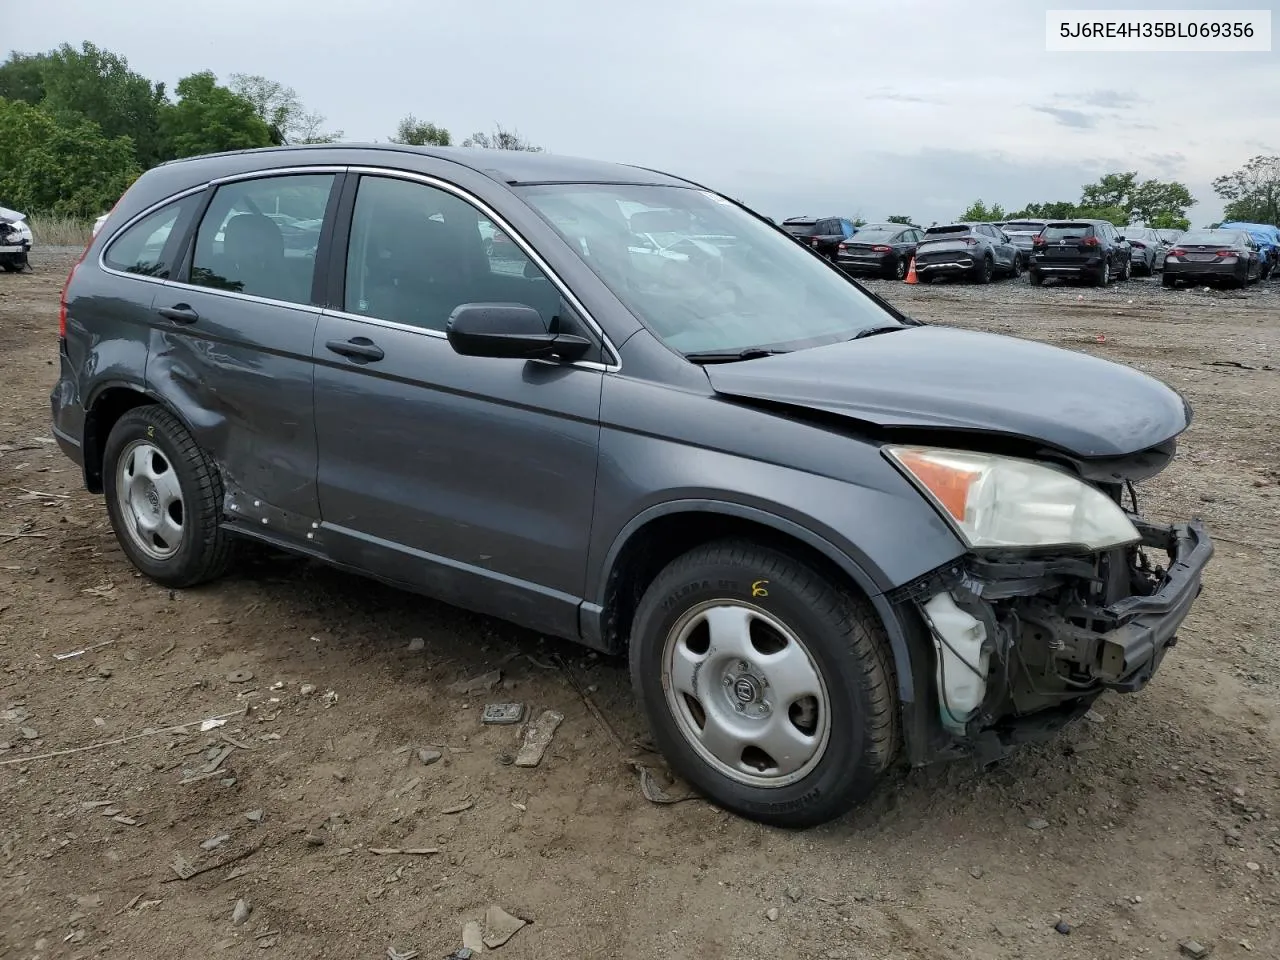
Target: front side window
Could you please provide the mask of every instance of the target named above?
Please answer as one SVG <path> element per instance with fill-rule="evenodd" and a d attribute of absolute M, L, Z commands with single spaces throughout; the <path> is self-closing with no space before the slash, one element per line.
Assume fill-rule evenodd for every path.
<path fill-rule="evenodd" d="M 669 346 L 680 352 L 731 351 L 760 346 L 788 349 L 851 338 L 865 329 L 895 324 L 895 319 L 840 273 L 746 211 L 709 191 L 673 186 L 594 184 L 547 184 L 515 188 L 525 201 L 549 223 L 636 317 Z M 657 253 L 641 250 L 635 239 L 640 232 L 664 236 L 665 246 Z"/>
<path fill-rule="evenodd" d="M 168 279 L 171 274 L 173 253 L 200 199 L 198 193 L 173 202 L 153 212 L 126 229 L 112 241 L 106 250 L 103 259 L 107 267 L 137 275 Z"/>
<path fill-rule="evenodd" d="M 334 178 L 333 174 L 280 176 L 233 182 L 218 187 L 198 228 L 189 281 L 195 285 L 299 304 L 310 303 L 317 248 Z"/>
<path fill-rule="evenodd" d="M 476 208 L 451 192 L 426 184 L 396 178 L 363 176 L 358 187 L 347 255 L 344 301 L 345 312 L 434 331 L 443 331 L 454 308 L 465 303 L 517 303 L 536 308 L 550 324 L 562 311 L 559 293 L 546 275 L 526 257 L 518 245 Z"/>

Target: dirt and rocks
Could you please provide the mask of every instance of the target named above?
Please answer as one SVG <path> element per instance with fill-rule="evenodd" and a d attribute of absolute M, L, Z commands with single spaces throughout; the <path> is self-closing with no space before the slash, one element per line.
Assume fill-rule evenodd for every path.
<path fill-rule="evenodd" d="M 904 773 L 870 805 L 837 824 L 800 834 L 764 829 L 696 801 L 661 806 L 644 799 L 631 758 L 661 766 L 632 743 L 644 734 L 621 663 L 304 562 L 260 554 L 224 583 L 173 593 L 136 576 L 116 546 L 100 500 L 83 492 L 76 471 L 49 442 L 47 394 L 53 382 L 58 291 L 76 251 L 41 255 L 34 273 L 0 279 L 0 958 L 274 956 L 320 958 L 440 957 L 483 936 L 490 905 L 525 923 L 492 953 L 513 958 L 1102 958 L 1175 958 L 1195 947 L 1220 958 L 1280 956 L 1280 589 L 1280 427 L 1280 283 L 1236 293 L 1168 292 L 1148 280 L 1095 289 L 1003 283 L 988 287 L 871 285 L 921 318 L 1031 338 L 1129 363 L 1177 386 L 1197 409 L 1176 465 L 1144 489 L 1145 508 L 1158 518 L 1205 517 L 1219 542 L 1204 593 L 1155 683 L 1138 696 L 1106 696 L 1077 728 L 984 772 L 964 764 Z M 565 716 L 540 765 L 515 766 L 522 726 L 480 723 L 484 703 L 520 701 L 530 721 L 549 708 Z"/>

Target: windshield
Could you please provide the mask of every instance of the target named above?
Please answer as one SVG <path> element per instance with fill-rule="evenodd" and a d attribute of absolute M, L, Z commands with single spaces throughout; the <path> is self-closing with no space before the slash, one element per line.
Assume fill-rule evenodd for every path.
<path fill-rule="evenodd" d="M 879 242 L 891 240 L 901 232 L 902 228 L 893 229 L 885 228 L 873 228 L 863 227 L 858 229 L 853 238 L 856 242 L 862 243 L 871 242 Z"/>
<path fill-rule="evenodd" d="M 970 227 L 966 225 L 950 225 L 946 226 L 936 226 L 928 228 L 925 232 L 927 237 L 941 237 L 967 235 L 970 231 Z"/>
<path fill-rule="evenodd" d="M 627 308 L 670 347 L 681 352 L 738 351 L 753 347 L 792 349 L 849 339 L 865 330 L 897 322 L 852 281 L 766 223 L 710 191 L 671 186 L 598 184 L 548 184 L 516 188 L 529 205 L 556 229 Z M 655 254 L 636 241 L 635 226 L 674 240 Z"/>
<path fill-rule="evenodd" d="M 1233 244 L 1241 242 L 1242 238 L 1240 234 L 1234 231 L 1214 230 L 1194 231 L 1183 234 L 1179 239 L 1180 245 L 1200 245 Z"/>
<path fill-rule="evenodd" d="M 784 223 L 782 228 L 794 236 L 800 237 L 817 235 L 818 225 L 815 221 L 815 223 Z"/>
<path fill-rule="evenodd" d="M 1026 233 L 1030 232 L 1039 233 L 1044 225 L 1043 223 L 1027 221 L 1013 221 L 1005 224 L 1003 228 L 1006 233 Z"/>

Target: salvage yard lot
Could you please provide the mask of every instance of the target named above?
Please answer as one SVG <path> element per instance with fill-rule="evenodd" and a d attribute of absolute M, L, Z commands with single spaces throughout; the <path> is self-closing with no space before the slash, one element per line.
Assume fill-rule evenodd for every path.
<path fill-rule="evenodd" d="M 508 958 L 1070 958 L 1176 957 L 1186 937 L 1213 948 L 1215 958 L 1280 956 L 1280 590 L 1280 283 L 1264 283 L 1241 292 L 1163 291 L 1155 279 L 1105 288 L 867 284 L 920 319 L 1032 338 L 1131 364 L 1182 390 L 1197 412 L 1174 466 L 1139 490 L 1147 513 L 1162 519 L 1202 516 L 1219 542 L 1202 597 L 1154 684 L 1139 696 L 1105 696 L 1088 722 L 984 772 L 964 763 L 905 774 L 855 816 L 807 834 L 779 833 L 694 802 L 660 805 L 645 800 L 629 758 L 662 768 L 633 742 L 645 735 L 621 663 L 298 560 L 258 552 L 235 576 L 205 589 L 173 593 L 137 576 L 115 544 L 101 500 L 83 492 L 76 469 L 47 441 L 59 290 L 77 251 L 43 252 L 31 274 L 0 277 L 0 745 L 0 957 L 386 957 L 388 947 L 440 959 L 460 944 L 461 925 L 494 904 L 531 922 L 495 953 Z M 511 699 L 566 715 L 540 767 L 513 767 L 520 727 L 480 725 L 483 703 Z M 220 727 L 112 741 L 249 707 Z M 449 685 L 498 669 L 504 680 L 495 692 L 462 696 Z M 372 855 L 370 848 L 436 848 L 434 855 Z M 184 881 L 173 868 L 175 855 L 202 871 Z M 253 908 L 242 926 L 230 922 L 238 898 Z M 97 743 L 97 748 L 50 759 L 38 755 Z M 443 754 L 424 765 L 420 749 Z"/>

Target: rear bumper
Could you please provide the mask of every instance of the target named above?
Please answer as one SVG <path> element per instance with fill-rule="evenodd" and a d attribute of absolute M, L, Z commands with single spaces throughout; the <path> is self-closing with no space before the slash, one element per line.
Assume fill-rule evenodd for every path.
<path fill-rule="evenodd" d="M 51 426 L 53 435 L 64 454 L 80 467 L 84 467 L 85 458 L 83 446 L 84 410 L 79 398 L 74 377 L 70 375 L 69 361 L 64 352 L 59 350 L 61 374 L 50 395 Z"/>
<path fill-rule="evenodd" d="M 1248 264 L 1238 262 L 1234 264 L 1214 263 L 1201 263 L 1166 260 L 1164 267 L 1165 274 L 1172 277 L 1234 278 L 1243 279 L 1247 277 L 1248 271 Z"/>
<path fill-rule="evenodd" d="M 916 266 L 917 275 L 936 275 L 961 274 L 973 271 L 976 266 L 976 261 L 968 257 L 958 257 L 954 259 L 921 262 L 917 259 Z"/>
<path fill-rule="evenodd" d="M 1063 277 L 1083 277 L 1097 273 L 1104 262 L 1102 257 L 1092 257 L 1069 261 L 1049 259 L 1040 255 L 1032 257 L 1029 267 L 1045 275 Z"/>
<path fill-rule="evenodd" d="M 836 263 L 844 271 L 857 274 L 889 272 L 895 258 L 891 253 L 872 257 L 858 258 L 837 258 Z"/>

